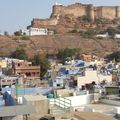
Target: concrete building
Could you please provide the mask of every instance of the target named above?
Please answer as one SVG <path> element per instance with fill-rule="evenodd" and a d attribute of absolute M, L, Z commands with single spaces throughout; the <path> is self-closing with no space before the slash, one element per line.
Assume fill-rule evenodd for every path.
<path fill-rule="evenodd" d="M 36 95 L 25 95 L 23 98 L 23 104 L 31 105 L 34 106 L 34 107 L 36 111 L 35 115 L 44 115 L 48 114 L 49 105 L 49 101 L 46 96 L 44 96 L 40 94 Z"/>
<path fill-rule="evenodd" d="M 11 106 L 5 107 L 7 106 L 3 107 L 0 107 L 0 120 L 24 120 L 24 116 L 25 116 L 27 120 L 27 115 L 35 113 L 35 109 L 30 105 L 19 105 L 17 106 Z"/>
<path fill-rule="evenodd" d="M 36 27 L 32 28 L 34 27 L 30 27 L 26 30 L 21 32 L 23 33 L 21 34 L 25 34 L 30 36 L 37 35 L 48 35 L 48 29 L 46 28 L 34 28 Z"/>
<path fill-rule="evenodd" d="M 61 88 L 65 86 L 64 85 L 66 78 L 65 76 L 58 76 L 54 79 L 56 80 L 53 80 L 53 87 L 57 88 Z"/>
<path fill-rule="evenodd" d="M 12 71 L 14 75 L 22 75 L 22 74 L 26 76 L 27 77 L 40 77 L 40 66 L 32 66 L 32 63 L 27 61 L 21 60 L 14 60 L 12 63 Z"/>
<path fill-rule="evenodd" d="M 46 28 L 35 26 L 37 27 L 28 27 L 27 30 L 22 30 L 22 35 L 24 35 L 24 34 L 29 36 L 42 35 L 53 35 L 54 33 L 54 31 L 52 30 L 48 30 L 48 28 Z"/>
<path fill-rule="evenodd" d="M 85 84 L 89 84 L 93 82 L 94 80 L 96 84 L 98 84 L 104 80 L 108 83 L 112 82 L 112 75 L 102 74 L 98 74 L 96 70 L 86 70 L 85 73 L 86 74 L 82 76 L 78 76 L 77 79 L 77 86 L 80 87 L 83 85 L 84 87 Z"/>
<path fill-rule="evenodd" d="M 84 61 L 90 62 L 92 60 L 92 56 L 90 55 L 82 54 L 81 59 Z"/>
<path fill-rule="evenodd" d="M 13 98 L 13 94 L 12 96 L 9 91 L 7 91 L 3 92 L 0 96 L 0 120 L 24 120 L 24 116 L 26 119 L 27 120 L 27 116 L 31 114 L 35 113 L 35 109 L 32 105 L 24 104 L 23 103 L 19 104 L 21 102 L 17 102 L 15 98 L 14 96 Z"/>
<path fill-rule="evenodd" d="M 5 60 L 1 59 L 0 60 L 0 68 L 6 68 L 7 66 L 7 62 Z"/>
<path fill-rule="evenodd" d="M 114 38 L 119 39 L 120 38 L 120 34 L 115 34 Z"/>
<path fill-rule="evenodd" d="M 108 38 L 109 36 L 109 34 L 107 33 L 103 34 L 98 34 L 97 33 L 96 38 Z"/>

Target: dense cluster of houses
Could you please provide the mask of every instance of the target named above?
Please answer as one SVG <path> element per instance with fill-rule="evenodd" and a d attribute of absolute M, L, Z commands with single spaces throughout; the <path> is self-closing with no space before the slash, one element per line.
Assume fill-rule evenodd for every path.
<path fill-rule="evenodd" d="M 92 56 L 88 55 L 83 55 L 82 60 L 78 60 L 66 61 L 66 65 L 57 65 L 53 68 L 56 68 L 54 69 L 49 70 L 47 75 L 45 76 L 49 78 L 49 82 L 53 82 L 50 84 L 53 84 L 54 87 L 71 87 L 79 89 L 88 88 L 92 82 L 95 82 L 96 86 L 100 87 L 103 82 L 105 82 L 109 85 L 113 83 L 113 77 L 112 72 L 115 71 L 119 74 L 119 63 L 117 66 L 116 64 L 111 62 L 112 63 L 105 63 L 107 62 L 103 59 L 99 59 L 96 57 L 92 58 Z M 119 82 L 119 80 L 118 75 L 116 75 L 116 81 Z M 56 75 L 55 73 L 56 71 Z M 96 58 L 98 59 L 95 59 Z"/>
<path fill-rule="evenodd" d="M 0 115 L 1 119 L 10 120 L 8 119 L 15 120 L 23 120 L 24 118 L 28 119 L 34 115 L 34 120 L 37 117 L 48 114 L 55 115 L 59 115 L 62 113 L 68 113 L 72 115 L 72 111 L 76 113 L 72 117 L 76 118 L 76 116 L 81 117 L 77 114 L 83 114 L 80 112 L 89 112 L 89 114 L 95 114 L 100 111 L 101 117 L 103 117 L 115 120 L 113 117 L 117 115 L 118 117 L 120 114 L 120 109 L 118 106 L 120 103 L 119 101 L 120 91 L 119 87 L 120 83 L 120 64 L 95 56 L 83 54 L 81 57 L 81 60 L 75 60 L 65 61 L 64 65 L 61 64 L 51 60 L 51 68 L 47 72 L 41 82 L 40 79 L 40 66 L 32 66 L 32 63 L 27 61 L 9 58 L 0 58 L 1 74 L 1 84 L 0 107 L 1 110 Z M 24 86 L 26 81 L 31 80 L 33 85 L 36 83 L 35 79 L 39 80 L 39 86 L 32 86 L 32 88 L 28 87 L 29 86 Z M 5 80 L 8 76 L 10 84 L 3 84 L 9 82 Z M 96 105 L 100 105 L 100 108 L 96 108 Z M 105 106 L 110 109 L 104 110 Z M 5 111 L 10 109 L 11 113 Z M 4 81 L 2 77 L 4 74 Z M 16 87 L 17 84 L 20 87 Z M 14 85 L 15 83 L 15 87 L 13 87 Z M 15 109 L 17 109 L 16 111 L 15 113 Z M 8 86 L 10 87 L 3 87 Z"/>
<path fill-rule="evenodd" d="M 6 85 L 10 85 L 17 82 L 21 82 L 19 80 L 22 75 L 22 79 L 25 79 L 23 78 L 31 79 L 35 79 L 33 78 L 39 79 L 40 77 L 40 66 L 33 66 L 32 63 L 27 61 L 23 60 L 8 58 L 1 58 L 0 61 L 0 66 L 1 70 L 0 75 L 1 86 L 4 85 L 4 86 Z M 24 81 L 22 80 L 22 84 Z"/>

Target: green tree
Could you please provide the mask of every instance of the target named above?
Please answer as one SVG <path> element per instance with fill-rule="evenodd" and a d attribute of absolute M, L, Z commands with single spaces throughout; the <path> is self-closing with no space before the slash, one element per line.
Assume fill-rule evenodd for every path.
<path fill-rule="evenodd" d="M 74 29 L 70 31 L 68 32 L 70 33 L 77 33 L 77 31 L 78 30 Z"/>
<path fill-rule="evenodd" d="M 34 56 L 32 60 L 32 64 L 35 65 L 40 65 L 40 60 L 41 62 L 40 56 L 41 55 L 38 54 L 34 55 Z"/>
<path fill-rule="evenodd" d="M 9 35 L 8 31 L 4 31 L 4 35 Z"/>
<path fill-rule="evenodd" d="M 96 29 L 89 29 L 86 31 L 81 33 L 82 37 L 86 38 L 90 38 L 94 37 L 97 33 Z"/>
<path fill-rule="evenodd" d="M 110 27 L 105 31 L 109 33 L 108 34 L 112 37 L 114 37 L 114 36 L 117 32 L 117 30 L 111 27 Z"/>
<path fill-rule="evenodd" d="M 116 51 L 118 52 L 115 52 L 107 56 L 108 59 L 111 60 L 115 60 L 116 62 L 120 62 L 120 51 Z"/>
<path fill-rule="evenodd" d="M 30 38 L 31 37 L 24 35 L 20 38 L 23 40 L 30 40 Z"/>
<path fill-rule="evenodd" d="M 85 15 L 83 17 L 82 15 L 82 20 L 86 22 L 92 22 L 91 18 Z"/>
<path fill-rule="evenodd" d="M 50 66 L 49 61 L 45 58 L 42 57 L 38 54 L 34 55 L 34 56 L 32 60 L 33 65 L 40 65 L 41 71 L 41 77 L 43 77 L 47 71 Z"/>
<path fill-rule="evenodd" d="M 11 53 L 10 57 L 19 59 L 23 60 L 27 60 L 28 58 L 28 57 L 25 50 L 21 48 L 17 48 L 14 52 Z"/>
<path fill-rule="evenodd" d="M 21 36 L 22 34 L 22 32 L 21 31 L 18 31 L 14 32 L 14 35 L 17 36 Z"/>
<path fill-rule="evenodd" d="M 60 61 L 61 60 L 62 63 L 64 64 L 65 61 L 69 59 L 69 60 L 72 59 L 74 59 L 72 58 L 76 56 L 76 53 L 78 53 L 78 49 L 74 49 L 66 48 L 64 49 L 62 49 L 58 51 L 57 57 Z"/>

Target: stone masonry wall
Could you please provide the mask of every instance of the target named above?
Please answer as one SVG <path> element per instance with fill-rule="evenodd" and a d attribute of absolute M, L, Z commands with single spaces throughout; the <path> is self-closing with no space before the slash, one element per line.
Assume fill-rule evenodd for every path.
<path fill-rule="evenodd" d="M 85 5 L 80 3 L 76 3 L 68 6 L 59 5 L 55 5 L 53 6 L 52 13 L 49 19 L 33 19 L 32 24 L 31 22 L 32 27 L 48 26 L 52 26 L 57 25 L 59 17 L 59 16 L 64 15 L 70 14 L 74 15 L 75 18 L 80 17 L 85 15 L 89 17 L 93 22 L 95 18 L 106 18 L 112 20 L 116 18 L 120 18 L 120 7 L 118 6 L 105 6 L 95 7 L 91 4 Z"/>
<path fill-rule="evenodd" d="M 51 17 L 53 17 L 59 15 L 73 14 L 75 17 L 84 16 L 82 15 L 87 15 L 92 18 L 94 19 L 95 18 L 103 18 L 112 19 L 119 18 L 120 16 L 120 7 L 118 6 L 106 6 L 96 7 L 95 8 L 92 4 L 84 5 L 80 3 L 75 3 L 75 4 L 67 6 L 59 5 L 54 5 L 53 7 L 53 11 L 51 15 Z M 92 14 L 91 15 L 91 16 L 88 15 Z M 91 7 L 93 6 L 93 8 Z"/>
<path fill-rule="evenodd" d="M 49 19 L 33 19 L 32 24 L 31 22 L 32 27 L 36 27 L 47 26 L 49 25 L 50 26 L 58 24 L 57 23 L 57 19 L 55 18 L 51 18 Z"/>

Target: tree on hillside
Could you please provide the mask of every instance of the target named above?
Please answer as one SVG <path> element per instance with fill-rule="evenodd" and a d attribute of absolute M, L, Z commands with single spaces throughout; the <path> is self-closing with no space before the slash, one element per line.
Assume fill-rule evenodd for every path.
<path fill-rule="evenodd" d="M 40 65 L 40 63 L 41 59 L 39 54 L 38 54 L 34 55 L 34 56 L 32 60 L 32 64 L 35 65 Z"/>
<path fill-rule="evenodd" d="M 20 30 L 13 33 L 15 34 L 13 35 L 17 36 L 21 36 L 22 35 L 22 31 Z"/>
<path fill-rule="evenodd" d="M 96 29 L 87 29 L 86 31 L 81 33 L 81 36 L 85 38 L 93 38 L 97 33 Z"/>
<path fill-rule="evenodd" d="M 63 65 L 66 60 L 70 60 L 74 58 L 75 58 L 76 54 L 77 52 L 78 54 L 78 49 L 74 49 L 67 48 L 63 49 L 62 49 L 58 51 L 57 57 L 60 61 L 61 59 L 62 64 L 63 62 Z"/>
<path fill-rule="evenodd" d="M 116 62 L 120 62 L 120 51 L 116 52 L 115 52 L 107 56 L 108 59 L 111 60 L 115 60 Z"/>
<path fill-rule="evenodd" d="M 4 35 L 9 35 L 8 31 L 4 31 Z"/>
<path fill-rule="evenodd" d="M 110 27 L 105 31 L 109 33 L 108 34 L 112 37 L 116 36 L 115 35 L 118 31 L 115 29 L 111 27 Z"/>
<path fill-rule="evenodd" d="M 38 54 L 34 55 L 34 56 L 32 60 L 33 65 L 40 65 L 41 71 L 41 77 L 43 77 L 47 71 L 50 66 L 50 65 L 47 59 L 42 57 Z"/>
<path fill-rule="evenodd" d="M 17 48 L 14 52 L 11 53 L 10 57 L 19 59 L 23 60 L 27 60 L 28 58 L 28 57 L 25 50 L 21 48 Z"/>

